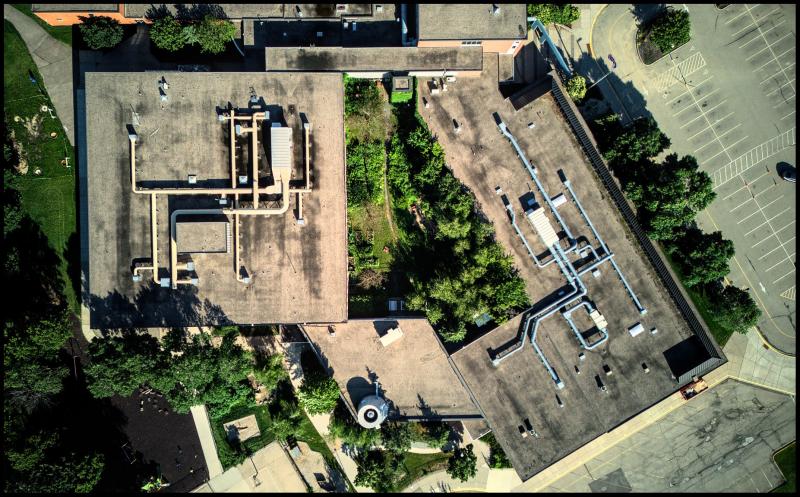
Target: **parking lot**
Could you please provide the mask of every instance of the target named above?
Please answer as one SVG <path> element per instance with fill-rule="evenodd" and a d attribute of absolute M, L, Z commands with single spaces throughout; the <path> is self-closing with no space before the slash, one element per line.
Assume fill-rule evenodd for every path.
<path fill-rule="evenodd" d="M 622 69 L 619 80 L 633 83 L 633 88 L 646 99 L 646 107 L 624 108 L 625 92 L 632 91 L 630 86 L 614 83 L 614 90 L 622 95 L 621 99 L 609 98 L 609 104 L 633 118 L 650 113 L 672 141 L 671 151 L 696 157 L 701 168 L 711 176 L 718 199 L 696 219 L 705 231 L 722 231 L 724 236 L 734 242 L 737 256 L 731 261 L 730 280 L 738 286 L 749 289 L 764 312 L 758 327 L 773 345 L 786 352 L 795 353 L 795 266 L 796 262 L 795 185 L 780 178 L 779 169 L 796 165 L 796 64 L 795 7 L 791 5 L 730 5 L 722 9 L 709 5 L 691 5 L 692 40 L 648 67 L 636 59 L 635 50 L 622 48 L 623 38 L 603 35 L 596 26 L 594 41 L 596 53 L 614 53 Z M 633 15 L 625 6 L 610 6 L 598 16 L 598 26 L 635 24 Z"/>

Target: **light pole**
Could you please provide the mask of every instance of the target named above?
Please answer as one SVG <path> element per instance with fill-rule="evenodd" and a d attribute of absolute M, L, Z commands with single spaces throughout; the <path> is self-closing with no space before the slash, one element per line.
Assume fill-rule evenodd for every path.
<path fill-rule="evenodd" d="M 612 74 L 613 71 L 610 71 L 607 73 L 602 77 L 587 88 L 587 91 L 596 85 L 611 74 Z"/>

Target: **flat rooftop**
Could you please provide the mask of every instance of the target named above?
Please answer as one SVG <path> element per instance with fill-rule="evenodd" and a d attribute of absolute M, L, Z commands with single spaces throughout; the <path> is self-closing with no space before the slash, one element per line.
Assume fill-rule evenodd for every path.
<path fill-rule="evenodd" d="M 395 47 L 387 48 L 341 47 L 285 48 L 273 47 L 266 48 L 266 71 L 334 71 L 338 72 L 375 71 L 422 71 L 426 70 L 471 71 L 480 71 L 483 63 L 483 55 L 482 48 L 478 46 L 449 48 L 435 47 Z"/>
<path fill-rule="evenodd" d="M 480 40 L 503 39 L 525 39 L 527 35 L 527 12 L 525 4 L 496 4 L 499 8 L 498 12 L 494 13 L 493 4 L 430 4 L 422 3 L 418 5 L 419 25 L 419 40 Z"/>
<path fill-rule="evenodd" d="M 125 3 L 124 8 L 124 16 L 130 18 L 138 18 L 151 17 L 158 10 L 165 9 L 174 16 L 202 17 L 207 12 L 217 12 L 222 13 L 229 19 L 240 19 L 248 17 L 283 17 L 284 11 L 284 4 L 178 4 Z"/>
<path fill-rule="evenodd" d="M 32 12 L 117 12 L 119 8 L 119 4 L 68 4 L 31 4 L 31 8 Z"/>
<path fill-rule="evenodd" d="M 472 401 L 453 370 L 446 354 L 434 331 L 426 319 L 412 318 L 397 319 L 365 320 L 358 319 L 335 325 L 335 336 L 330 336 L 329 326 L 305 326 L 305 331 L 321 356 L 324 365 L 339 385 L 345 399 L 355 410 L 362 398 L 375 393 L 375 380 L 380 383 L 382 393 L 400 416 L 437 415 L 441 416 L 478 415 L 479 411 Z M 402 331 L 402 337 L 384 347 L 379 339 L 390 329 L 398 326 Z"/>
<path fill-rule="evenodd" d="M 582 277 L 589 298 L 608 321 L 609 340 L 593 350 L 584 350 L 559 312 L 541 321 L 536 342 L 566 387 L 559 391 L 528 340 L 523 348 L 493 367 L 492 356 L 517 341 L 523 316 L 518 316 L 453 353 L 452 359 L 486 415 L 486 419 L 523 481 L 596 437 L 676 391 L 680 386 L 672 375 L 683 368 L 682 357 L 703 350 L 658 278 L 588 161 L 551 94 L 547 93 L 517 111 L 497 90 L 497 61 L 488 59 L 480 78 L 460 78 L 448 87 L 449 92 L 431 97 L 424 84 L 419 94 L 433 103 L 427 109 L 418 104 L 420 113 L 440 140 L 455 175 L 474 192 L 483 212 L 494 226 L 496 239 L 514 259 L 534 306 L 553 297 L 567 285 L 556 264 L 541 269 L 533 262 L 511 224 L 504 202 L 504 195 L 515 211 L 518 224 L 537 255 L 542 256 L 546 248 L 523 214 L 532 190 L 537 202 L 542 202 L 540 193 L 509 142 L 499 131 L 491 113 L 498 112 L 531 162 L 550 197 L 563 193 L 569 200 L 557 209 L 574 236 L 599 246 L 559 176 L 559 170 L 569 179 L 577 196 L 647 313 L 641 316 L 609 262 L 601 264 L 599 279 L 587 273 Z M 572 314 L 582 332 L 592 327 L 583 309 Z M 522 438 L 518 428 L 527 418 L 539 436 Z M 634 338 L 626 330 L 640 321 L 645 331 Z M 562 241 L 564 236 L 549 209 L 546 214 Z M 463 124 L 458 136 L 452 130 L 452 118 Z M 608 392 L 599 390 L 595 377 L 600 377 Z M 603 370 L 604 364 L 612 369 L 609 377 Z M 575 253 L 568 257 L 578 267 Z M 557 394 L 565 407 L 558 407 Z"/>
<path fill-rule="evenodd" d="M 88 301 L 91 328 L 201 326 L 199 325 L 340 322 L 347 318 L 347 261 L 343 111 L 343 84 L 340 75 L 307 74 L 142 72 L 138 73 L 87 73 L 85 91 L 88 215 Z M 287 213 L 269 216 L 240 215 L 240 262 L 250 275 L 250 283 L 237 282 L 233 253 L 192 253 L 199 285 L 179 285 L 177 290 L 154 284 L 151 271 L 143 271 L 143 282 L 132 281 L 133 260 L 151 258 L 151 195 L 131 193 L 130 146 L 127 127 L 134 122 L 132 108 L 137 114 L 136 174 L 139 187 L 188 187 L 188 175 L 196 175 L 198 181 L 192 187 L 231 187 L 229 124 L 217 120 L 217 108 L 247 107 L 252 92 L 262 98 L 271 116 L 259 126 L 259 185 L 266 187 L 270 182 L 267 150 L 270 124 L 277 121 L 293 129 L 292 185 L 304 179 L 304 153 L 301 113 L 310 122 L 310 175 L 312 192 L 302 195 L 304 226 L 297 225 L 297 194 L 290 194 Z M 218 195 L 156 195 L 159 278 L 170 277 L 170 214 L 180 208 L 220 208 Z M 248 138 L 236 140 L 237 172 L 250 176 L 246 159 L 254 154 Z M 158 81 L 164 76 L 169 84 L 167 103 L 160 100 Z M 261 205 L 271 206 L 270 196 L 262 195 Z M 225 221 L 234 224 L 233 216 L 225 214 Z"/>

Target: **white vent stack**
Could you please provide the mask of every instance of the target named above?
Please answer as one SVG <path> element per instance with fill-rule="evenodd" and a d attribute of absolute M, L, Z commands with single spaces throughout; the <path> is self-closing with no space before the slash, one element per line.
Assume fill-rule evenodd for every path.
<path fill-rule="evenodd" d="M 370 429 L 377 429 L 386 418 L 388 414 L 388 405 L 383 398 L 377 395 L 370 395 L 361 400 L 359 404 L 357 416 L 358 416 L 358 422 L 362 427 Z"/>

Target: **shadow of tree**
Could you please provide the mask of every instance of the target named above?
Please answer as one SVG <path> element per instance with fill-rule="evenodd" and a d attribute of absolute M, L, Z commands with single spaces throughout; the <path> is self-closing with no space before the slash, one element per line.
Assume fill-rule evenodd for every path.
<path fill-rule="evenodd" d="M 647 27 L 650 23 L 661 15 L 666 10 L 667 5 L 663 3 L 656 3 L 652 4 L 634 4 L 629 10 L 634 17 L 637 25 L 640 29 Z"/>
<path fill-rule="evenodd" d="M 177 289 L 163 288 L 151 281 L 138 292 L 132 301 L 126 296 L 115 290 L 104 297 L 90 295 L 88 305 L 90 312 L 91 327 L 96 329 L 121 328 L 171 327 L 177 324 L 184 326 L 225 326 L 234 324 L 226 315 L 220 306 L 213 304 L 207 299 L 201 301 L 198 297 L 198 291 L 196 287 L 188 285 L 180 285 Z"/>
<path fill-rule="evenodd" d="M 188 6 L 185 4 L 175 4 L 175 15 L 176 19 L 183 21 L 198 20 L 203 18 L 207 15 L 220 19 L 226 19 L 228 18 L 222 6 L 218 4 L 191 4 Z"/>

